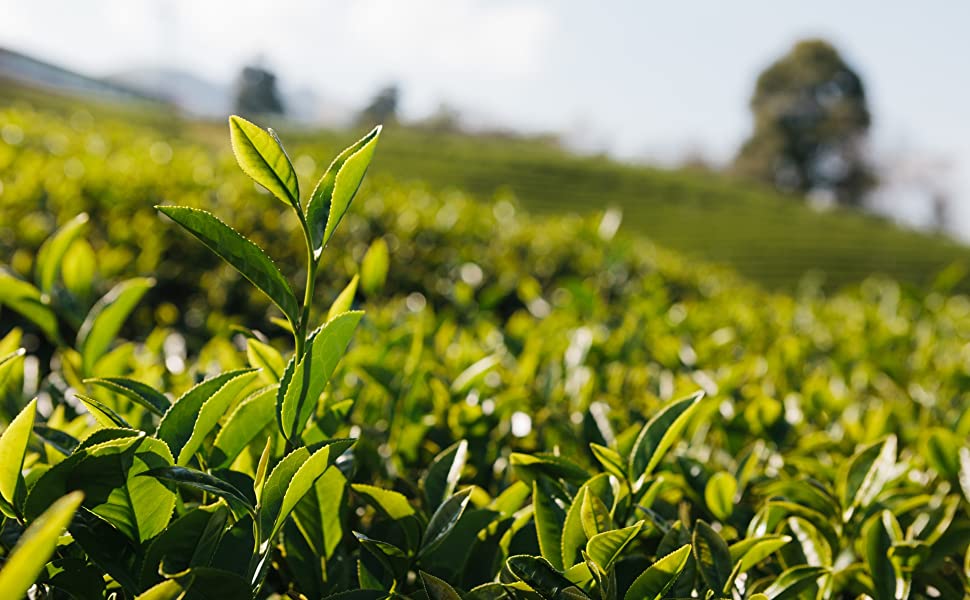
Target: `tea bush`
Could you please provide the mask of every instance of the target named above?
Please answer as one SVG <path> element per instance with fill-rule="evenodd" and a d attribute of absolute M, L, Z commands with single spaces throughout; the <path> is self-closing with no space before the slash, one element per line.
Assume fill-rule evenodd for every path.
<path fill-rule="evenodd" d="M 767 293 L 725 271 L 695 264 L 642 242 L 615 235 L 616 214 L 596 219 L 532 220 L 507 199 L 481 206 L 461 197 L 438 198 L 419 185 L 377 182 L 348 210 L 378 140 L 378 129 L 338 156 L 311 194 L 300 194 L 300 175 L 273 133 L 233 117 L 231 142 L 241 170 L 282 202 L 254 197 L 238 179 L 207 180 L 218 196 L 210 199 L 190 179 L 212 160 L 199 148 L 145 146 L 81 168 L 101 175 L 73 178 L 66 158 L 38 159 L 38 180 L 16 179 L 18 203 L 43 187 L 52 214 L 29 213 L 63 225 L 47 237 L 46 223 L 27 220 L 6 234 L 19 244 L 0 280 L 6 336 L 0 343 L 0 394 L 8 423 L 0 439 L 0 484 L 4 593 L 40 597 L 241 598 L 245 597 L 368 598 L 959 598 L 970 591 L 970 418 L 967 411 L 969 303 L 942 277 L 935 292 L 916 293 L 879 279 L 830 297 L 807 285 L 795 296 Z M 129 220 L 111 220 L 112 201 L 132 193 L 147 201 Z M 81 195 L 92 216 L 75 216 L 58 185 Z M 192 250 L 205 245 L 227 264 L 216 272 Z M 197 206 L 212 207 L 247 238 Z M 154 154 L 166 167 L 129 158 Z M 4 201 L 5 215 L 24 214 Z M 149 216 L 153 203 L 168 217 Z"/>

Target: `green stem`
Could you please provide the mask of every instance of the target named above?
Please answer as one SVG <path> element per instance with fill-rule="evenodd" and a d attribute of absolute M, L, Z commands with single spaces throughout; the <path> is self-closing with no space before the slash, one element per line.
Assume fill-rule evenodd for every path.
<path fill-rule="evenodd" d="M 305 291 L 301 315 L 298 323 L 293 324 L 296 354 L 299 360 L 303 358 L 313 297 L 316 274 L 318 263 L 314 256 L 312 238 L 308 224 L 302 212 L 298 209 L 297 213 L 304 236 L 305 245 L 307 250 L 307 262 Z"/>

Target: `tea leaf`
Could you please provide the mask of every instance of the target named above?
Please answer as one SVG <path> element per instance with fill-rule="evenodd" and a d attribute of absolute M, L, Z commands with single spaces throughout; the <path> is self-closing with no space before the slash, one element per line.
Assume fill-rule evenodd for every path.
<path fill-rule="evenodd" d="M 678 439 L 687 425 L 699 402 L 704 396 L 704 392 L 698 392 L 693 395 L 665 406 L 643 427 L 635 442 L 628 459 L 628 477 L 635 482 L 634 486 L 637 490 L 646 478 L 660 462 L 666 452 Z"/>
<path fill-rule="evenodd" d="M 429 509 L 436 509 L 444 499 L 452 495 L 456 487 L 467 459 L 468 451 L 468 442 L 463 439 L 447 448 L 437 455 L 428 468 L 422 480 L 422 483 Z"/>
<path fill-rule="evenodd" d="M 159 423 L 157 437 L 165 441 L 177 457 L 177 464 L 184 466 L 201 445 L 203 440 L 230 406 L 257 375 L 257 370 L 245 369 L 222 374 L 199 384 L 175 401 Z"/>
<path fill-rule="evenodd" d="M 249 499 L 239 490 L 232 485 L 216 477 L 197 470 L 181 466 L 166 466 L 143 471 L 142 476 L 166 480 L 209 492 L 245 508 L 250 514 L 255 514 L 255 509 Z"/>
<path fill-rule="evenodd" d="M 155 280 L 150 278 L 134 278 L 118 284 L 97 302 L 88 314 L 78 331 L 77 338 L 77 346 L 82 358 L 82 371 L 86 374 L 91 374 L 96 361 L 105 353 L 115 339 L 123 324 L 145 293 L 155 285 Z"/>
<path fill-rule="evenodd" d="M 107 377 L 103 378 L 85 378 L 84 383 L 100 386 L 125 397 L 142 406 L 157 416 L 162 416 L 170 408 L 171 403 L 162 393 L 143 383 L 122 377 Z"/>
<path fill-rule="evenodd" d="M 382 127 L 378 126 L 335 158 L 313 191 L 306 208 L 306 220 L 311 232 L 314 254 L 318 257 L 329 241 L 334 231 L 346 212 L 361 183 L 372 158 Z"/>
<path fill-rule="evenodd" d="M 460 595 L 446 582 L 421 570 L 419 574 L 424 588 L 429 600 L 462 600 Z"/>
<path fill-rule="evenodd" d="M 685 545 L 658 560 L 634 580 L 624 596 L 624 600 L 660 600 L 673 585 L 685 567 L 690 557 L 691 545 Z"/>
<path fill-rule="evenodd" d="M 360 278 L 359 274 L 355 274 L 351 280 L 334 301 L 329 310 L 327 316 L 327 321 L 331 320 L 339 314 L 350 311 L 352 308 L 358 284 Z"/>
<path fill-rule="evenodd" d="M 16 506 L 20 493 L 24 490 L 22 472 L 25 455 L 30 439 L 36 412 L 36 399 L 30 401 L 17 415 L 10 423 L 0 436 L 0 494 L 5 502 L 0 503 L 0 507 L 11 506 Z M 8 514 L 6 508 L 4 512 L 9 517 L 14 518 L 16 514 Z"/>
<path fill-rule="evenodd" d="M 442 543 L 452 531 L 464 512 L 468 504 L 472 488 L 466 488 L 448 498 L 434 513 L 430 519 L 424 533 L 421 549 L 419 555 L 426 555 Z"/>
<path fill-rule="evenodd" d="M 729 519 L 734 509 L 734 498 L 737 492 L 737 482 L 733 476 L 729 473 L 723 471 L 714 474 L 708 481 L 704 494 L 706 504 L 716 518 L 723 521 Z"/>
<path fill-rule="evenodd" d="M 261 291 L 282 311 L 291 324 L 299 323 L 299 310 L 295 295 L 284 277 L 266 253 L 259 247 L 208 212 L 193 208 L 174 206 L 155 206 L 158 210 L 179 224 L 234 268 Z"/>
<path fill-rule="evenodd" d="M 282 402 L 278 408 L 284 436 L 290 440 L 298 439 L 306 425 L 307 421 L 316 408 L 318 398 L 325 388 L 340 359 L 343 355 L 363 314 L 359 311 L 340 314 L 312 334 L 307 344 L 305 354 L 289 378 L 285 374 L 280 388 L 283 392 Z"/>
<path fill-rule="evenodd" d="M 50 308 L 39 290 L 29 283 L 16 278 L 0 270 L 0 304 L 4 304 L 36 325 L 51 342 L 59 344 L 61 340 L 58 329 L 57 315 Z"/>
<path fill-rule="evenodd" d="M 87 213 L 81 213 L 75 217 L 57 230 L 39 249 L 35 265 L 35 280 L 41 291 L 46 294 L 51 294 L 58 275 L 61 271 L 61 264 L 71 244 L 83 231 L 89 219 Z"/>
<path fill-rule="evenodd" d="M 229 119 L 231 145 L 240 168 L 255 181 L 269 191 L 280 200 L 290 205 L 297 211 L 301 211 L 298 178 L 283 148 L 271 134 L 258 126 L 234 114 Z"/>
<path fill-rule="evenodd" d="M 58 539 L 68 526 L 75 512 L 80 505 L 84 497 L 80 492 L 73 492 L 57 500 L 27 528 L 0 570 L 0 588 L 7 598 L 19 598 L 26 597 L 28 591 L 44 568 L 45 564 L 56 548 Z"/>
<path fill-rule="evenodd" d="M 619 558 L 623 551 L 639 534 L 644 524 L 642 520 L 632 526 L 616 530 L 600 533 L 590 538 L 586 546 L 586 553 L 603 571 L 608 571 Z"/>
<path fill-rule="evenodd" d="M 697 521 L 692 539 L 692 545 L 693 554 L 704 581 L 710 590 L 718 594 L 722 593 L 731 575 L 732 567 L 730 552 L 728 547 L 723 538 L 706 523 L 702 521 Z"/>
<path fill-rule="evenodd" d="M 277 386 L 273 385 L 262 389 L 242 401 L 230 414 L 216 436 L 210 458 L 214 466 L 221 468 L 229 466 L 249 444 L 268 426 L 272 423 L 275 411 Z"/>
<path fill-rule="evenodd" d="M 383 238 L 378 238 L 369 247 L 362 260 L 360 272 L 360 279 L 361 287 L 368 296 L 376 295 L 383 289 L 389 269 L 389 253 L 387 244 Z"/>

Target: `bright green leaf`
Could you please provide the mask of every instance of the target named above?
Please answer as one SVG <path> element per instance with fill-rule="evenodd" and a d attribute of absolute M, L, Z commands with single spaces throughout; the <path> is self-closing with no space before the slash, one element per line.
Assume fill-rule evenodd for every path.
<path fill-rule="evenodd" d="M 684 545 L 657 561 L 636 578 L 624 596 L 624 600 L 661 600 L 666 592 L 671 588 L 684 569 L 690 557 L 691 545 Z"/>
<path fill-rule="evenodd" d="M 61 265 L 67 251 L 72 243 L 83 231 L 89 219 L 87 213 L 81 213 L 58 229 L 39 249 L 35 266 L 35 280 L 41 291 L 46 294 L 51 293 L 58 275 L 61 271 Z"/>
<path fill-rule="evenodd" d="M 155 280 L 150 278 L 134 278 L 119 283 L 97 302 L 89 312 L 78 331 L 77 338 L 77 348 L 82 357 L 82 373 L 90 375 L 96 362 L 111 346 L 125 321 L 146 292 L 155 285 Z"/>
<path fill-rule="evenodd" d="M 727 520 L 733 512 L 734 506 L 734 497 L 737 492 L 737 481 L 730 473 L 721 471 L 711 476 L 706 485 L 704 494 L 707 507 L 716 518 L 723 521 Z"/>
<path fill-rule="evenodd" d="M 61 340 L 58 330 L 57 316 L 49 306 L 39 290 L 29 283 L 16 278 L 0 269 L 0 303 L 15 311 L 36 325 L 50 341 L 59 344 Z"/>
<path fill-rule="evenodd" d="M 281 385 L 282 401 L 278 408 L 285 437 L 290 440 L 298 439 L 311 415 L 316 409 L 319 396 L 324 390 L 339 361 L 342 357 L 363 314 L 360 310 L 340 314 L 313 333 L 308 341 L 304 357 L 297 365 L 289 379 L 285 373 Z"/>
<path fill-rule="evenodd" d="M 16 505 L 19 496 L 18 491 L 23 491 L 22 474 L 24 460 L 36 414 L 36 399 L 30 401 L 11 422 L 0 436 L 0 494 L 7 505 Z"/>
<path fill-rule="evenodd" d="M 67 528 L 75 512 L 83 500 L 83 494 L 75 492 L 60 498 L 31 523 L 7 558 L 0 572 L 0 587 L 5 597 L 13 599 L 26 597 L 27 591 L 34 583 L 43 570 L 45 565 L 57 546 L 58 539 Z"/>
<path fill-rule="evenodd" d="M 384 287 L 389 269 L 389 251 L 386 241 L 381 237 L 372 242 L 362 259 L 360 273 L 360 282 L 363 290 L 369 297 L 378 294 Z"/>
<path fill-rule="evenodd" d="M 351 310 L 358 285 L 360 276 L 355 274 L 351 281 L 340 293 L 334 301 L 328 312 L 327 321 L 331 320 L 338 315 Z"/>
<path fill-rule="evenodd" d="M 620 557 L 624 549 L 635 539 L 642 529 L 645 522 L 641 520 L 632 526 L 620 529 L 600 533 L 590 538 L 586 546 L 586 553 L 603 571 L 608 571 Z"/>
<path fill-rule="evenodd" d="M 181 431 L 166 440 L 177 457 L 176 464 L 185 466 L 196 452 L 201 448 L 204 441 L 209 434 L 226 414 L 242 393 L 253 381 L 258 375 L 258 371 L 250 371 L 241 374 L 229 380 L 209 398 L 203 402 L 197 414 L 190 435 L 181 446 L 180 442 L 184 437 Z"/>
<path fill-rule="evenodd" d="M 638 489 L 659 463 L 667 451 L 678 439 L 686 427 L 699 402 L 704 396 L 704 392 L 697 392 L 689 397 L 673 402 L 662 409 L 643 427 L 634 444 L 629 456 L 628 473 L 630 480 L 634 482 L 634 488 Z"/>
<path fill-rule="evenodd" d="M 240 168 L 255 181 L 269 191 L 280 200 L 290 205 L 297 211 L 301 211 L 298 180 L 295 170 L 281 145 L 273 135 L 254 124 L 234 114 L 229 119 L 231 145 Z"/>
<path fill-rule="evenodd" d="M 372 157 L 381 132 L 381 126 L 377 126 L 369 133 L 335 158 L 313 191 L 306 209 L 306 219 L 310 229 L 315 256 L 319 257 L 348 208 L 362 181 Z"/>
<path fill-rule="evenodd" d="M 218 394 L 222 394 L 223 398 L 217 402 L 221 403 L 226 396 L 234 397 L 251 381 L 255 371 L 250 368 L 220 374 L 200 382 L 176 400 L 162 418 L 157 428 L 156 437 L 166 442 L 177 457 L 192 437 L 204 405 Z"/>

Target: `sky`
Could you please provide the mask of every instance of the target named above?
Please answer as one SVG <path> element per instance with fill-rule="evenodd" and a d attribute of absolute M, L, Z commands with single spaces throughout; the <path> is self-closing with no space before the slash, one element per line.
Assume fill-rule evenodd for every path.
<path fill-rule="evenodd" d="M 884 193 L 879 202 L 896 204 L 898 213 L 915 222 L 928 215 L 924 202 L 914 205 L 902 189 L 927 174 L 951 196 L 953 229 L 970 241 L 970 71 L 965 63 L 970 55 L 970 3 L 948 0 L 779 2 L 775 0 L 700 1 L 460 0 L 249 1 L 237 0 L 0 0 L 0 45 L 26 51 L 96 76 L 147 65 L 179 67 L 216 81 L 230 81 L 241 65 L 260 55 L 287 88 L 310 87 L 327 99 L 359 107 L 381 86 L 392 81 L 401 85 L 403 115 L 413 118 L 425 117 L 444 101 L 481 121 L 529 132 L 557 132 L 585 151 L 606 151 L 622 158 L 670 163 L 696 153 L 720 164 L 727 163 L 751 128 L 747 104 L 757 74 L 800 38 L 822 37 L 832 42 L 864 79 L 873 116 L 871 147 L 875 159 L 884 165 L 897 193 Z"/>

